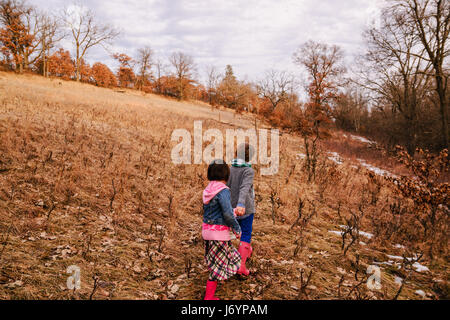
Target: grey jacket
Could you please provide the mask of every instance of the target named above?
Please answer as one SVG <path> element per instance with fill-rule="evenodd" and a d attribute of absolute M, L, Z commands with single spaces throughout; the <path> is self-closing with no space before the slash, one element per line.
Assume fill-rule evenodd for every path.
<path fill-rule="evenodd" d="M 253 183 L 255 173 L 253 169 L 249 167 L 230 167 L 230 176 L 227 185 L 231 191 L 231 204 L 233 208 L 236 208 L 239 204 L 245 207 L 246 211 L 244 216 L 236 218 L 239 220 L 243 219 L 255 213 L 255 197 Z"/>

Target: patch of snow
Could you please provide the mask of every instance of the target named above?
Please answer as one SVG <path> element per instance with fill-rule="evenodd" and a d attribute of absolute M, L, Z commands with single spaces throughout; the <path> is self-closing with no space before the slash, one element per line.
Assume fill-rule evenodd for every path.
<path fill-rule="evenodd" d="M 389 255 L 387 255 L 388 258 L 394 260 L 403 260 L 403 257 L 399 256 Z M 409 260 L 412 258 L 407 258 L 407 260 Z"/>
<path fill-rule="evenodd" d="M 353 140 L 359 141 L 363 143 L 370 144 L 376 144 L 375 142 L 363 137 L 359 136 L 352 135 L 349 137 Z"/>
<path fill-rule="evenodd" d="M 341 236 L 343 235 L 343 232 L 337 231 L 329 231 L 327 232 L 331 233 Z"/>
<path fill-rule="evenodd" d="M 343 161 L 339 154 L 335 152 L 328 152 L 329 157 L 327 158 L 330 160 L 334 162 L 339 165 L 343 164 Z"/>
<path fill-rule="evenodd" d="M 424 266 L 417 262 L 416 261 L 413 265 L 413 266 L 417 272 L 425 272 L 430 271 L 428 267 Z"/>
<path fill-rule="evenodd" d="M 337 267 L 337 271 L 340 273 L 345 275 L 346 274 L 348 273 L 343 269 L 339 267 Z"/>
<path fill-rule="evenodd" d="M 371 239 L 373 236 L 373 234 L 362 231 L 359 231 L 359 234 L 369 239 Z"/>
<path fill-rule="evenodd" d="M 368 245 L 364 242 L 360 241 L 359 244 L 364 246 Z"/>
<path fill-rule="evenodd" d="M 398 249 L 406 249 L 405 246 L 398 244 L 397 243 L 394 247 Z"/>
<path fill-rule="evenodd" d="M 394 280 L 396 284 L 401 285 L 402 285 L 403 281 L 403 279 L 397 276 L 395 276 L 395 280 Z"/>
<path fill-rule="evenodd" d="M 373 262 L 373 264 L 378 265 L 387 265 L 391 266 L 395 263 L 392 261 L 389 261 L 385 262 Z"/>
<path fill-rule="evenodd" d="M 357 159 L 361 165 L 362 166 L 368 170 L 376 174 L 377 175 L 387 177 L 397 177 L 397 176 L 388 171 L 387 171 L 371 165 L 366 162 L 365 160 L 361 159 Z"/>
<path fill-rule="evenodd" d="M 297 160 L 301 160 L 306 158 L 306 155 L 302 153 L 298 153 L 296 156 Z"/>
<path fill-rule="evenodd" d="M 12 283 L 7 284 L 6 286 L 9 288 L 13 288 L 18 287 L 23 285 L 23 282 L 19 280 L 16 281 Z"/>
<path fill-rule="evenodd" d="M 425 272 L 430 271 L 428 267 L 424 266 L 418 262 L 415 262 L 412 266 L 415 270 L 417 272 Z M 403 257 L 399 256 L 391 255 L 387 255 L 388 258 L 392 260 L 403 260 Z M 413 261 L 415 259 L 417 259 L 417 255 L 416 254 L 414 258 L 405 258 L 409 261 Z"/>
<path fill-rule="evenodd" d="M 373 236 L 373 234 L 367 232 L 361 231 L 359 231 L 359 235 L 363 236 L 369 239 L 371 239 Z M 347 226 L 345 225 L 341 225 L 338 227 L 341 227 L 343 229 L 347 229 Z"/>
<path fill-rule="evenodd" d="M 427 297 L 426 296 L 426 293 L 422 290 L 416 290 L 415 293 L 416 294 L 422 297 L 423 298 Z"/>

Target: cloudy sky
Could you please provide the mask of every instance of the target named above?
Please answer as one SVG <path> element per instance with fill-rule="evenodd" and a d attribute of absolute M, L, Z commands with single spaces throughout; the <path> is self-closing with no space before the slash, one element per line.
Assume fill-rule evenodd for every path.
<path fill-rule="evenodd" d="M 268 69 L 287 70 L 293 72 L 299 68 L 292 64 L 292 55 L 299 45 L 310 39 L 338 45 L 344 49 L 348 61 L 361 50 L 364 42 L 361 34 L 365 27 L 376 20 L 382 0 L 107 0 L 79 0 L 75 3 L 84 5 L 94 10 L 99 22 L 113 25 L 121 31 L 121 35 L 113 44 L 110 52 L 121 52 L 134 56 L 138 47 L 151 46 L 157 55 L 165 60 L 173 51 L 182 51 L 194 57 L 199 77 L 203 78 L 206 66 L 213 65 L 223 70 L 227 64 L 231 64 L 236 74 L 242 79 L 256 80 Z M 53 0 L 29 0 L 28 2 L 48 11 L 56 12 L 73 4 L 73 1 Z M 88 52 L 88 62 L 106 61 L 111 67 L 115 67 L 108 52 L 101 48 Z M 66 49 L 72 49 L 69 42 L 62 43 Z"/>

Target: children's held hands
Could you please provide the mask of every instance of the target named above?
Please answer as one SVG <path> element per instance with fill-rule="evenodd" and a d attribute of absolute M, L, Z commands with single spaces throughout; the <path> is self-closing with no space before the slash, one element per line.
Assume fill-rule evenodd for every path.
<path fill-rule="evenodd" d="M 238 206 L 235 210 L 235 212 L 237 216 L 241 216 L 245 215 L 245 208 L 243 207 Z"/>

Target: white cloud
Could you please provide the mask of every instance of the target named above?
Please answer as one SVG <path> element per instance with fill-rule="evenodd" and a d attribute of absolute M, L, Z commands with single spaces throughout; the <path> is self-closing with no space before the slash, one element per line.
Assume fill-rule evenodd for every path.
<path fill-rule="evenodd" d="M 199 66 L 200 72 L 206 64 L 214 64 L 221 69 L 230 63 L 239 77 L 247 76 L 251 79 L 257 79 L 268 68 L 284 69 L 294 71 L 298 69 L 292 62 L 292 54 L 300 44 L 311 39 L 342 46 L 350 62 L 363 43 L 362 30 L 375 19 L 381 0 L 249 0 L 245 1 L 239 0 L 128 0 L 94 0 L 81 2 L 94 10 L 100 22 L 111 24 L 122 30 L 121 36 L 115 43 L 112 51 L 134 55 L 138 48 L 149 45 L 161 56 L 168 56 L 171 52 L 180 50 L 193 56 Z M 49 0 L 29 0 L 32 4 L 51 10 L 69 5 L 67 1 Z M 88 61 L 112 61 L 107 53 L 100 47 L 89 52 Z"/>

